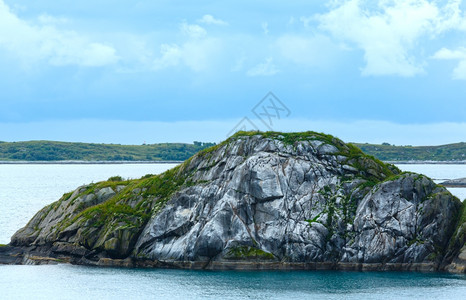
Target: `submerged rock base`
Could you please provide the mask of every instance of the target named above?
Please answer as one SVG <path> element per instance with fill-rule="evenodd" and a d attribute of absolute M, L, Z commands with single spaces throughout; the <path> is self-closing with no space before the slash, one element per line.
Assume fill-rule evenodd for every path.
<path fill-rule="evenodd" d="M 330 270 L 353 271 L 405 271 L 428 272 L 437 272 L 441 270 L 440 265 L 435 263 L 356 263 L 334 262 L 286 262 L 254 261 L 212 261 L 208 262 L 202 261 L 169 261 L 140 260 L 132 258 L 121 259 L 101 258 L 97 261 L 89 260 L 82 258 L 62 256 L 52 257 L 33 252 L 29 253 L 18 247 L 2 247 L 0 250 L 0 264 L 44 265 L 45 264 L 61 264 L 65 263 L 104 267 L 145 268 L 161 268 L 180 269 L 203 270 Z M 458 268 L 458 265 L 452 264 L 445 270 L 454 273 L 464 273 L 464 266 Z"/>

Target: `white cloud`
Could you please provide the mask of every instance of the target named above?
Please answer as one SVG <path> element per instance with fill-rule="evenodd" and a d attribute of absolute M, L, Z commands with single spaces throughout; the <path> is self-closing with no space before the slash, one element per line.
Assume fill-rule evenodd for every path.
<path fill-rule="evenodd" d="M 231 71 L 234 72 L 238 72 L 243 70 L 246 61 L 246 57 L 243 55 L 236 59 L 232 67 L 231 66 Z"/>
<path fill-rule="evenodd" d="M 116 54 L 116 50 L 112 47 L 98 43 L 87 43 L 78 38 L 75 40 L 71 39 L 66 41 L 67 42 L 59 43 L 49 42 L 48 44 L 44 44 L 42 49 L 47 49 L 46 52 L 50 51 L 49 63 L 56 66 L 77 65 L 89 67 L 97 67 L 114 64 L 119 60 Z M 70 48 L 78 49 L 82 50 L 79 54 L 74 51 L 70 50 Z"/>
<path fill-rule="evenodd" d="M 453 79 L 455 79 L 466 80 L 466 60 L 463 60 L 459 62 L 459 63 L 455 68 L 453 71 Z"/>
<path fill-rule="evenodd" d="M 219 25 L 224 26 L 228 25 L 228 23 L 220 19 L 217 19 L 212 16 L 213 15 L 207 14 L 202 17 L 202 18 L 198 20 L 198 22 L 210 25 Z"/>
<path fill-rule="evenodd" d="M 161 57 L 155 60 L 154 63 L 154 68 L 157 70 L 172 66 L 176 66 L 179 65 L 182 59 L 183 53 L 181 47 L 175 44 L 161 44 L 160 49 Z"/>
<path fill-rule="evenodd" d="M 453 79 L 466 80 L 466 48 L 462 47 L 461 47 L 456 50 L 452 50 L 445 48 L 443 48 L 436 52 L 432 57 L 433 59 L 446 60 L 459 60 L 458 64 L 453 71 L 452 75 Z"/>
<path fill-rule="evenodd" d="M 112 46 L 95 42 L 84 36 L 72 31 L 60 30 L 53 24 L 60 20 L 44 15 L 39 18 L 39 24 L 33 24 L 20 19 L 16 16 L 2 0 L 0 0 L 0 47 L 5 49 L 15 56 L 26 66 L 41 61 L 45 61 L 53 65 L 76 65 L 92 67 L 102 66 L 116 63 L 120 58 L 116 55 L 116 51 Z"/>
<path fill-rule="evenodd" d="M 309 29 L 310 27 L 310 22 L 313 21 L 314 18 L 310 17 L 300 17 L 299 21 L 303 23 L 304 28 Z"/>
<path fill-rule="evenodd" d="M 461 30 L 466 30 L 466 13 L 461 10 L 462 0 L 448 0 L 443 7 L 438 7 L 441 13 L 439 17 L 435 22 L 435 27 L 436 33 L 440 33 L 444 31 L 452 29 Z"/>
<path fill-rule="evenodd" d="M 193 71 L 198 72 L 209 70 L 212 65 L 215 57 L 219 51 L 220 45 L 216 39 L 202 39 L 204 40 L 190 41 L 186 42 L 181 45 L 175 44 L 162 44 L 160 49 L 161 57 L 155 59 L 153 63 L 153 67 L 156 71 L 170 67 L 185 66 Z"/>
<path fill-rule="evenodd" d="M 161 56 L 157 58 L 153 61 L 153 70 L 160 70 L 170 67 L 185 66 L 193 71 L 198 72 L 209 70 L 216 62 L 216 58 L 221 50 L 221 43 L 218 39 L 209 37 L 207 35 L 207 31 L 201 26 L 184 22 L 180 26 L 180 31 L 188 37 L 184 42 L 171 44 L 163 43 L 160 47 L 160 52 Z"/>
<path fill-rule="evenodd" d="M 437 59 L 466 59 L 466 48 L 461 47 L 456 50 L 452 50 L 445 48 L 443 48 L 436 52 L 432 57 L 432 58 Z"/>
<path fill-rule="evenodd" d="M 185 34 L 189 36 L 191 38 L 202 38 L 206 36 L 207 34 L 206 30 L 202 27 L 196 24 L 188 24 L 184 22 L 180 26 L 181 31 Z"/>
<path fill-rule="evenodd" d="M 265 62 L 257 65 L 247 71 L 247 75 L 252 77 L 255 76 L 270 76 L 274 75 L 279 72 L 278 68 L 273 64 L 273 59 L 271 58 L 267 58 Z"/>
<path fill-rule="evenodd" d="M 262 22 L 261 25 L 261 27 L 265 35 L 268 35 L 269 34 L 268 23 L 269 22 Z"/>
<path fill-rule="evenodd" d="M 286 34 L 279 37 L 276 42 L 276 46 L 282 57 L 296 64 L 308 66 L 327 66 L 332 63 L 336 55 L 337 46 L 333 44 L 329 38 L 322 35 L 319 35 L 308 37 L 297 35 Z"/>
<path fill-rule="evenodd" d="M 38 17 L 38 21 L 43 24 L 47 25 L 64 24 L 69 22 L 70 21 L 66 18 L 62 17 L 55 17 L 47 14 L 43 14 Z"/>
<path fill-rule="evenodd" d="M 433 38 L 438 34 L 450 29 L 460 29 L 464 24 L 459 7 L 461 0 L 448 1 L 443 7 L 437 2 L 422 0 L 381 0 L 376 3 L 368 0 L 350 0 L 348 1 L 337 1 L 332 10 L 327 13 L 315 17 L 320 23 L 320 28 L 331 33 L 334 37 L 354 44 L 363 50 L 366 64 L 362 70 L 362 75 L 386 75 L 413 76 L 423 72 L 423 60 L 416 56 L 419 51 L 418 44 L 421 38 L 426 37 Z"/>

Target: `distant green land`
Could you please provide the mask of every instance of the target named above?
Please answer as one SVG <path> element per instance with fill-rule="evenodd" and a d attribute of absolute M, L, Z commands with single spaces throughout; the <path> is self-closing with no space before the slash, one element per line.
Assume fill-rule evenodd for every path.
<path fill-rule="evenodd" d="M 87 143 L 78 143 L 47 141 L 30 141 L 26 142 L 0 142 L 0 161 L 67 161 L 71 160 L 76 161 L 169 161 L 173 160 L 178 161 L 182 161 L 187 159 L 197 152 L 211 146 L 215 145 L 215 143 L 194 142 L 193 144 L 173 143 L 167 143 L 140 145 L 101 144 Z"/>
<path fill-rule="evenodd" d="M 379 159 L 385 161 L 461 161 L 466 161 L 466 142 L 462 142 L 458 143 L 436 146 L 396 146 L 385 143 L 381 145 L 371 144 L 363 144 L 355 143 L 354 145 L 358 146 L 362 151 Z"/>
<path fill-rule="evenodd" d="M 47 141 L 30 141 L 26 142 L 0 142 L 0 161 L 30 161 L 34 162 L 41 161 L 173 161 L 184 161 L 199 151 L 214 145 L 216 143 L 193 142 L 193 144 L 175 143 L 165 143 L 141 145 L 102 144 L 88 143 L 78 143 Z M 466 142 L 436 146 L 396 146 L 385 143 L 381 145 L 355 143 L 362 151 L 379 159 L 385 161 L 466 161 Z"/>

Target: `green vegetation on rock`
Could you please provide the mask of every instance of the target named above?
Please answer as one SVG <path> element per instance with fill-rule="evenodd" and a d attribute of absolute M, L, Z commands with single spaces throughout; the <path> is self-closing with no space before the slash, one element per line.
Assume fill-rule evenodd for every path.
<path fill-rule="evenodd" d="M 225 257 L 225 258 L 230 259 L 235 259 L 244 260 L 248 259 L 267 260 L 271 260 L 276 259 L 274 255 L 270 253 L 254 247 L 248 246 L 237 246 L 230 249 L 229 249 Z"/>
<path fill-rule="evenodd" d="M 337 144 L 344 145 L 344 143 L 339 139 L 327 134 L 310 131 L 302 132 L 290 132 L 292 133 L 269 131 L 265 132 L 259 131 L 239 131 L 222 143 L 226 143 L 234 139 L 246 136 L 253 136 L 258 135 L 267 138 L 276 139 L 281 141 L 287 144 L 292 145 L 298 141 L 313 140 L 319 140 L 325 142 L 329 144 Z"/>
<path fill-rule="evenodd" d="M 378 181 L 400 173 L 401 172 L 396 166 L 384 163 L 378 159 L 365 153 L 360 149 L 354 145 L 345 143 L 341 140 L 329 134 L 319 133 L 311 131 L 303 132 L 296 132 L 290 133 L 267 131 L 269 132 L 253 131 L 239 131 L 225 141 L 220 144 L 202 151 L 200 152 L 205 154 L 217 149 L 223 145 L 229 143 L 231 140 L 243 137 L 249 137 L 258 135 L 267 138 L 276 139 L 281 141 L 286 144 L 294 146 L 297 142 L 304 141 L 320 141 L 325 144 L 333 146 L 338 150 L 332 155 L 339 155 L 346 158 L 345 162 L 359 171 L 359 175 L 367 180 Z"/>
<path fill-rule="evenodd" d="M 464 245 L 466 242 L 466 201 L 461 202 L 461 210 L 458 216 L 457 225 L 449 246 L 449 251 L 453 251 L 451 250 L 455 248 L 455 245 L 457 249 L 459 245 Z"/>

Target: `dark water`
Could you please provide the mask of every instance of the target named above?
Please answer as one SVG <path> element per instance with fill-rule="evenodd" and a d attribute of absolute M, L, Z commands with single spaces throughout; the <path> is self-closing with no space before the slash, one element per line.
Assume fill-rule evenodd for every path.
<path fill-rule="evenodd" d="M 244 272 L 232 271 L 217 272 L 211 271 L 161 270 L 156 269 L 146 270 L 102 268 L 62 265 L 54 266 L 0 266 L 0 299 L 7 299 L 301 299 L 466 299 L 466 276 L 439 273 L 355 272 L 315 271 Z"/>

